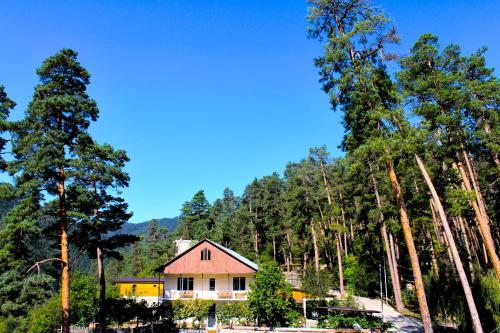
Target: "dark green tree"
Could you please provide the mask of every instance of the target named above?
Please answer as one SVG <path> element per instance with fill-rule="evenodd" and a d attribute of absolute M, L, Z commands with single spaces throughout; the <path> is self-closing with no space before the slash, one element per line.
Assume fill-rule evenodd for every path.
<path fill-rule="evenodd" d="M 99 305 L 98 320 L 100 329 L 104 331 L 106 326 L 105 318 L 106 300 L 106 285 L 104 267 L 104 257 L 122 260 L 122 255 L 116 250 L 139 240 L 137 236 L 119 233 L 110 236 L 106 234 L 119 230 L 124 223 L 133 215 L 127 211 L 129 205 L 118 195 L 121 189 L 128 186 L 129 176 L 123 169 L 129 159 L 124 151 L 114 149 L 109 144 L 99 145 L 86 135 L 80 135 L 75 152 L 78 158 L 74 160 L 75 179 L 68 189 L 68 206 L 74 216 L 80 216 L 82 222 L 78 223 L 72 238 L 74 243 L 87 250 L 90 257 L 97 260 L 98 275 L 100 287 L 99 294 Z"/>
<path fill-rule="evenodd" d="M 8 98 L 7 94 L 6 94 L 4 86 L 0 85 L 0 170 L 5 170 L 5 160 L 3 156 L 5 146 L 8 140 L 4 136 L 9 129 L 10 128 L 10 124 L 7 119 L 9 115 L 11 109 L 12 109 L 16 106 L 15 102 Z"/>
<path fill-rule="evenodd" d="M 41 82 L 36 86 L 34 96 L 28 107 L 24 119 L 16 124 L 12 144 L 15 161 L 11 170 L 16 176 L 16 181 L 23 192 L 22 197 L 31 199 L 27 202 L 21 203 L 21 207 L 32 208 L 28 215 L 31 220 L 34 206 L 38 205 L 40 200 L 48 201 L 55 200 L 49 212 L 58 220 L 60 236 L 60 260 L 62 268 L 61 282 L 62 322 L 62 333 L 69 333 L 70 306 L 69 283 L 68 227 L 72 220 L 68 213 L 68 206 L 66 189 L 76 175 L 73 171 L 78 157 L 76 152 L 80 147 L 80 137 L 86 134 L 91 121 L 96 121 L 98 114 L 97 104 L 86 94 L 86 87 L 89 83 L 90 75 L 78 62 L 76 51 L 65 49 L 46 59 L 37 71 Z M 18 219 L 22 210 L 26 213 L 26 209 L 19 208 L 16 212 Z"/>
<path fill-rule="evenodd" d="M 296 304 L 292 297 L 292 288 L 285 279 L 282 270 L 273 262 L 270 262 L 261 264 L 250 285 L 250 291 L 248 296 L 249 306 L 259 324 L 266 324 L 273 328 L 279 325 L 287 325 L 290 317 L 293 317 L 293 313 L 296 313 Z"/>
<path fill-rule="evenodd" d="M 185 202 L 181 210 L 181 215 L 179 218 L 179 236 L 186 239 L 200 240 L 204 238 L 210 238 L 211 233 L 214 228 L 214 222 L 210 217 L 210 204 L 206 198 L 203 190 L 199 190 L 193 197 L 191 201 Z"/>

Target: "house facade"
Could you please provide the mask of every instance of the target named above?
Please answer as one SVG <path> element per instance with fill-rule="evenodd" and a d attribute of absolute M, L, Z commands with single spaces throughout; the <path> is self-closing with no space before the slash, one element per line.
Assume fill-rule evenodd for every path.
<path fill-rule="evenodd" d="M 205 299 L 217 302 L 238 301 L 247 300 L 250 282 L 252 281 L 254 273 L 258 270 L 258 266 L 253 262 L 233 251 L 207 239 L 205 239 L 185 249 L 182 244 L 178 244 L 179 253 L 162 268 L 164 279 L 164 300 L 191 299 Z"/>
<path fill-rule="evenodd" d="M 115 280 L 119 287 L 121 297 L 134 299 L 138 301 L 145 301 L 149 304 L 166 301 L 197 299 L 213 300 L 215 303 L 233 301 L 243 301 L 248 299 L 249 286 L 258 267 L 255 263 L 235 252 L 223 246 L 207 239 L 197 242 L 182 240 L 176 241 L 176 256 L 159 269 L 159 277 L 151 278 L 123 278 Z"/>

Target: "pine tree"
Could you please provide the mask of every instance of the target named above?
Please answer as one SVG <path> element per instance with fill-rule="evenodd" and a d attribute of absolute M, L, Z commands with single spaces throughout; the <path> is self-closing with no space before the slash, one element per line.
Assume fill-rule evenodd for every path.
<path fill-rule="evenodd" d="M 0 170 L 5 170 L 5 160 L 3 156 L 5 146 L 8 140 L 3 136 L 9 129 L 9 123 L 7 120 L 11 109 L 12 109 L 16 106 L 15 102 L 8 98 L 7 94 L 6 94 L 4 86 L 0 85 Z"/>
<path fill-rule="evenodd" d="M 214 227 L 214 223 L 210 218 L 210 204 L 206 198 L 203 190 L 199 190 L 193 197 L 191 201 L 185 202 L 181 210 L 181 215 L 179 218 L 179 236 L 186 239 L 200 240 L 204 238 L 210 238 L 210 234 Z"/>
<path fill-rule="evenodd" d="M 32 192 L 31 196 L 40 195 L 32 203 L 42 199 L 41 195 L 46 193 L 44 200 L 50 200 L 55 198 L 56 207 L 54 215 L 57 219 L 59 226 L 60 238 L 61 283 L 62 320 L 61 327 L 62 333 L 69 333 L 70 300 L 69 289 L 70 278 L 69 273 L 68 227 L 72 220 L 68 213 L 68 206 L 66 189 L 68 185 L 74 178 L 72 171 L 77 157 L 76 152 L 80 144 L 78 139 L 86 133 L 91 121 L 96 121 L 98 114 L 97 104 L 86 94 L 86 87 L 89 83 L 90 74 L 80 65 L 77 59 L 77 53 L 69 49 L 63 49 L 53 56 L 45 60 L 41 67 L 37 70 L 41 83 L 36 86 L 33 98 L 29 105 L 24 119 L 17 124 L 13 139 L 13 150 L 15 162 L 12 168 L 16 176 L 16 181 L 25 193 Z"/>
<path fill-rule="evenodd" d="M 389 178 L 391 183 L 413 269 L 416 291 L 425 332 L 432 332 L 432 324 L 425 294 L 423 280 L 417 253 L 410 225 L 410 221 L 400 183 L 396 173 L 388 135 L 391 129 L 390 125 L 383 119 L 392 119 L 397 100 L 394 87 L 387 74 L 383 61 L 392 56 L 387 53 L 387 45 L 397 42 L 399 39 L 394 29 L 388 25 L 388 20 L 382 12 L 370 6 L 369 1 L 338 0 L 313 1 L 310 10 L 309 21 L 311 25 L 309 32 L 311 38 L 326 39 L 325 54 L 315 60 L 315 64 L 320 70 L 320 81 L 328 94 L 333 108 L 340 107 L 344 114 L 344 124 L 346 132 L 342 146 L 349 152 L 366 145 L 376 148 L 382 147 L 382 155 L 385 159 Z"/>
<path fill-rule="evenodd" d="M 104 257 L 113 258 L 121 260 L 123 256 L 116 250 L 139 240 L 137 236 L 125 234 L 116 234 L 109 236 L 108 233 L 119 230 L 124 223 L 133 215 L 127 211 L 128 206 L 123 199 L 117 195 L 121 189 L 128 186 L 130 176 L 122 170 L 129 159 L 124 151 L 114 149 L 109 144 L 99 145 L 86 135 L 79 135 L 75 152 L 79 159 L 74 159 L 74 168 L 75 180 L 68 188 L 68 206 L 74 216 L 80 216 L 84 222 L 78 223 L 77 228 L 73 236 L 74 243 L 86 249 L 91 258 L 97 259 L 98 277 L 100 286 L 99 293 L 99 304 L 98 319 L 100 330 L 104 332 L 106 325 L 106 286 L 104 264 Z"/>

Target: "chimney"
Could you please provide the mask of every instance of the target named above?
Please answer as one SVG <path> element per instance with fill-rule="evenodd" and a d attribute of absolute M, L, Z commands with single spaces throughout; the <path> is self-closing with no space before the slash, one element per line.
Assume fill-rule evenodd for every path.
<path fill-rule="evenodd" d="M 175 247 L 175 256 L 177 256 L 182 253 L 189 249 L 192 245 L 193 241 L 191 240 L 187 240 L 179 239 L 174 241 Z"/>

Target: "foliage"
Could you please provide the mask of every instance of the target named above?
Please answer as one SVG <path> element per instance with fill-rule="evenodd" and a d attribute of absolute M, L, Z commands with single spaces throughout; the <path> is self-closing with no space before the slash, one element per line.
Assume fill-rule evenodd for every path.
<path fill-rule="evenodd" d="M 350 294 L 354 294 L 360 296 L 373 296 L 374 290 L 378 288 L 378 272 L 374 271 L 367 263 L 355 255 L 349 255 L 346 257 L 345 264 L 344 277 Z"/>
<path fill-rule="evenodd" d="M 90 275 L 86 275 L 77 271 L 72 274 L 72 283 L 70 288 L 71 304 L 72 304 L 71 321 L 80 326 L 85 326 L 91 322 L 92 322 L 96 313 L 97 295 L 96 280 L 94 276 Z"/>
<path fill-rule="evenodd" d="M 28 333 L 43 333 L 52 332 L 60 328 L 61 314 L 61 307 L 60 296 L 55 296 L 50 299 L 43 305 L 33 309 L 29 314 L 29 318 Z"/>
<path fill-rule="evenodd" d="M 49 298 L 53 295 L 54 279 L 50 276 L 45 274 L 31 275 L 27 277 L 23 277 L 17 270 L 12 269 L 0 275 L 0 298 L 2 301 L 0 304 L 0 313 L 4 316 L 13 316 L 17 317 L 26 315 L 30 308 L 43 304 Z"/>
<path fill-rule="evenodd" d="M 207 317 L 210 310 L 214 305 L 214 302 L 210 300 L 196 299 L 191 300 L 178 300 L 172 301 L 172 305 L 173 315 L 174 320 L 185 320 L 189 318 L 193 318 L 201 323 Z"/>
<path fill-rule="evenodd" d="M 27 319 L 23 317 L 9 317 L 2 319 L 0 317 L 0 333 L 25 333 L 27 330 Z"/>
<path fill-rule="evenodd" d="M 307 268 L 305 276 L 302 278 L 301 289 L 306 293 L 312 295 L 316 297 L 325 297 L 333 286 L 332 285 L 332 274 L 326 270 L 320 270 L 317 274 L 313 266 L 309 265 Z"/>
<path fill-rule="evenodd" d="M 229 325 L 231 329 L 233 326 L 233 322 L 235 319 L 237 323 L 241 324 L 245 324 L 253 320 L 254 317 L 247 301 L 241 301 L 237 302 L 233 302 L 223 303 L 217 304 L 216 312 L 217 314 L 217 319 L 223 324 Z"/>
<path fill-rule="evenodd" d="M 271 328 L 280 325 L 285 326 L 290 324 L 290 320 L 295 320 L 295 316 L 289 313 L 297 311 L 297 306 L 292 297 L 292 291 L 291 287 L 285 279 L 282 272 L 274 262 L 270 262 L 261 264 L 250 285 L 250 291 L 248 295 L 249 306 L 253 314 L 257 319 L 258 323 L 268 324 Z"/>
<path fill-rule="evenodd" d="M 368 316 L 359 316 L 344 314 L 333 314 L 321 319 L 318 325 L 319 328 L 327 328 L 331 329 L 344 328 L 353 328 L 354 324 L 358 325 L 363 329 L 375 329 L 381 327 L 381 321 L 379 318 Z M 389 322 L 384 322 L 384 328 L 388 328 L 393 325 Z"/>

